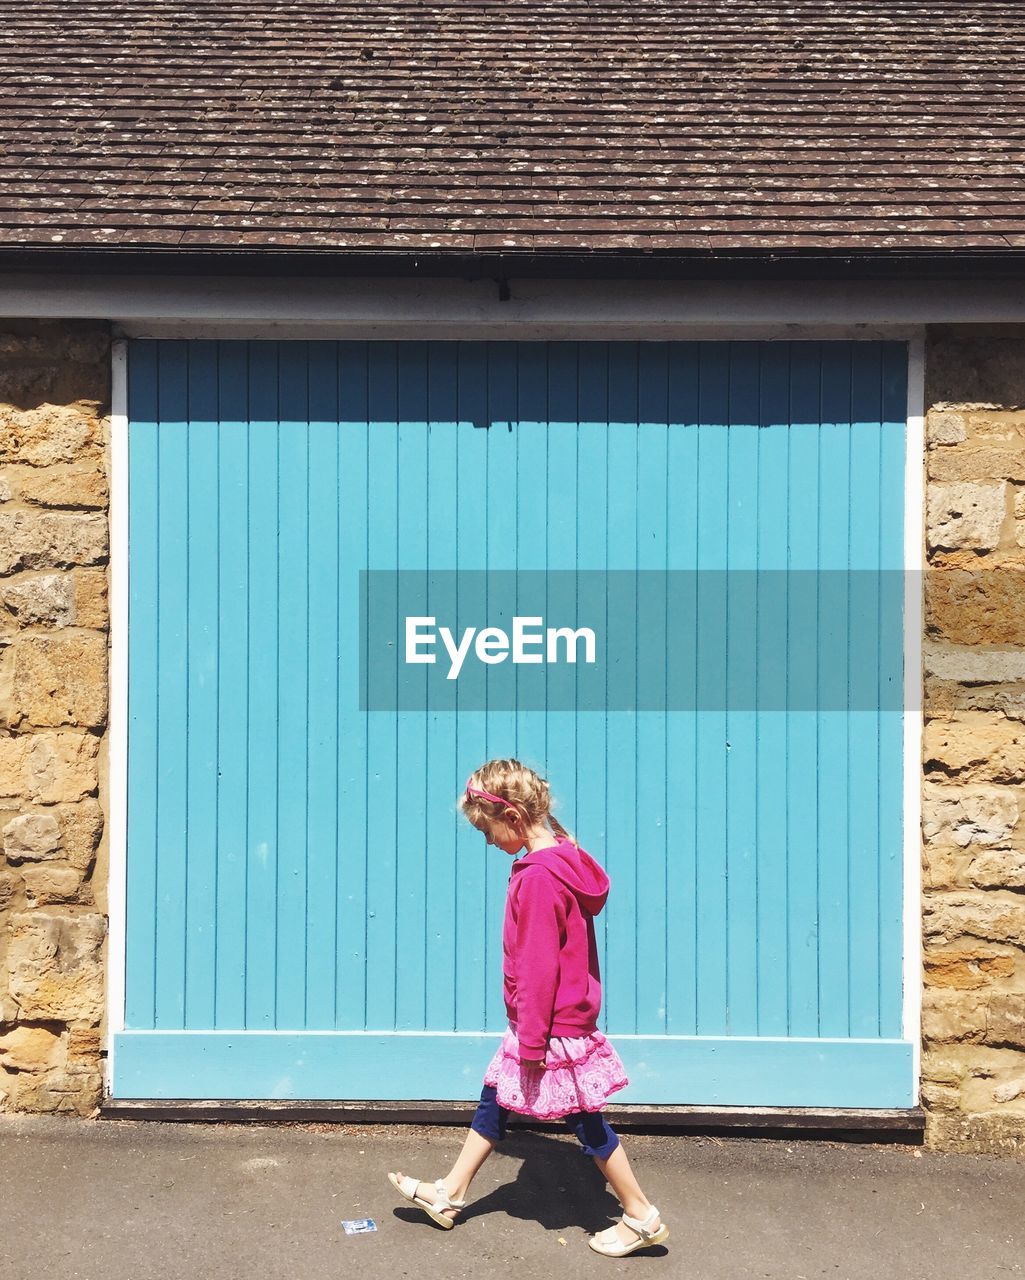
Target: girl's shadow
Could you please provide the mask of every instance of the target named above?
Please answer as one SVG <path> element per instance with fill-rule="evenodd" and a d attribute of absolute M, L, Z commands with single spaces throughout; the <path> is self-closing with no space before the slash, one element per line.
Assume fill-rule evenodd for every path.
<path fill-rule="evenodd" d="M 619 1218 L 622 1209 L 591 1156 L 585 1156 L 576 1140 L 559 1139 L 547 1133 L 525 1132 L 510 1124 L 506 1139 L 498 1144 L 488 1161 L 489 1165 L 499 1156 L 519 1162 L 514 1179 L 473 1199 L 475 1186 L 471 1186 L 469 1202 L 456 1219 L 457 1225 L 486 1214 L 503 1213 L 512 1218 L 535 1222 L 550 1231 L 579 1228 L 590 1234 L 601 1231 Z M 417 1210 L 400 1206 L 394 1210 L 397 1217 L 410 1222 L 424 1223 L 438 1231 L 446 1231 Z M 665 1245 L 656 1245 L 636 1252 L 646 1256 L 660 1256 L 669 1253 Z"/>

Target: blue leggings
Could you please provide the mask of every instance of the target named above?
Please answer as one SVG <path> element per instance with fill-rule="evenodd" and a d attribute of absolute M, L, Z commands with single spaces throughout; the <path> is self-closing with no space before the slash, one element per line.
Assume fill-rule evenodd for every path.
<path fill-rule="evenodd" d="M 582 1145 L 582 1154 L 606 1159 L 619 1144 L 619 1138 L 600 1112 L 576 1112 L 565 1116 L 564 1120 L 575 1133 Z M 497 1104 L 497 1092 L 495 1086 L 485 1084 L 481 1093 L 481 1098 L 470 1127 L 492 1142 L 498 1142 L 506 1137 L 509 1110 Z"/>

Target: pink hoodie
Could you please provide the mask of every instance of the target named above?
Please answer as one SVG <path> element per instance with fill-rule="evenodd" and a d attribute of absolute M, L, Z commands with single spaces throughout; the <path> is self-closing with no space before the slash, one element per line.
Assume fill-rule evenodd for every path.
<path fill-rule="evenodd" d="M 514 862 L 510 875 L 503 928 L 504 996 L 509 1021 L 514 1023 L 522 1056 L 542 1059 L 550 1036 L 584 1036 L 596 1030 L 601 1001 L 601 987 L 593 918 L 603 909 L 611 884 L 605 871 L 588 853 L 563 839 L 555 845 L 536 850 Z"/>

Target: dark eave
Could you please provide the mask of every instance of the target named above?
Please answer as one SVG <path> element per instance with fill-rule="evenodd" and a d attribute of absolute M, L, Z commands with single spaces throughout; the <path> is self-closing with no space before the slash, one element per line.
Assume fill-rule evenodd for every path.
<path fill-rule="evenodd" d="M 694 252 L 484 252 L 480 253 L 310 250 L 291 251 L 228 249 L 194 251 L 167 249 L 110 250 L 25 248 L 5 249 L 0 245 L 0 272 L 43 275 L 106 274 L 150 276 L 209 275 L 244 277 L 413 277 L 467 279 L 692 279 L 696 280 L 939 279 L 1004 279 L 1025 277 L 1025 249 L 857 252 L 842 250 Z"/>

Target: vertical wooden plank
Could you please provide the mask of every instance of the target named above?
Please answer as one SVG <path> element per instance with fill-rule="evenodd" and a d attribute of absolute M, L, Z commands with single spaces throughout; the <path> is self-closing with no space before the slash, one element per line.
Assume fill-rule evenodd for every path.
<path fill-rule="evenodd" d="M 215 1021 L 217 808 L 218 702 L 218 494 L 217 455 L 218 384 L 217 343 L 210 341 L 191 341 L 188 346 L 188 422 L 187 429 L 188 519 L 186 535 L 187 565 L 187 651 L 188 687 L 186 759 L 187 789 L 185 819 L 186 826 L 185 917 L 186 978 L 184 996 L 185 1027 L 207 1028 Z"/>
<path fill-rule="evenodd" d="M 184 1026 L 187 793 L 186 757 L 188 736 L 187 561 L 188 481 L 187 425 L 187 342 L 177 341 L 161 344 L 159 355 L 159 403 L 158 472 L 159 535 L 157 552 L 158 672 L 158 733 L 157 892 L 155 931 L 155 1027 L 164 1029 Z"/>
<path fill-rule="evenodd" d="M 484 572 L 487 562 L 487 506 L 486 502 L 488 433 L 487 360 L 486 343 L 460 342 L 457 353 L 456 557 L 453 567 L 458 570 L 457 631 L 483 625 L 487 602 Z M 487 861 L 481 854 L 479 834 L 472 829 L 459 831 L 462 839 L 457 842 L 456 972 L 459 976 L 456 1009 L 456 1029 L 477 1031 L 483 1023 L 487 1001 L 482 923 L 487 907 Z M 485 701 L 486 681 L 480 664 L 474 659 L 465 666 L 455 690 L 456 720 L 457 776 L 459 784 L 486 760 L 487 737 Z M 492 856 L 507 857 L 499 851 L 487 849 Z M 444 794 L 452 795 L 453 779 Z"/>
<path fill-rule="evenodd" d="M 338 829 L 340 779 L 337 706 L 341 673 L 341 646 L 338 626 L 340 532 L 339 471 L 339 417 L 336 343 L 318 340 L 307 345 L 309 386 L 308 467 L 309 514 L 307 548 L 309 582 L 308 605 L 308 635 L 307 900 L 306 1027 L 329 1030 L 335 1026 L 335 975 L 340 943 L 336 930 L 340 856 Z M 354 631 L 358 619 L 346 619 L 346 628 Z"/>
<path fill-rule="evenodd" d="M 818 767 L 818 717 L 813 705 L 819 677 L 817 583 L 820 508 L 819 465 L 821 344 L 812 341 L 791 343 L 791 415 L 788 487 L 789 568 L 792 573 L 788 612 L 787 658 L 788 700 L 787 752 L 789 785 L 787 794 L 788 868 L 788 916 L 790 999 L 789 1035 L 796 1036 L 818 1035 L 818 909 L 817 856 L 820 834 L 815 780 Z"/>
<path fill-rule="evenodd" d="M 608 344 L 590 341 L 579 345 L 577 380 L 577 408 L 579 437 L 576 486 L 579 497 L 577 524 L 577 561 L 580 569 L 585 612 L 596 612 L 601 627 L 605 629 L 607 605 L 605 574 L 607 564 L 608 508 Z M 607 861 L 608 758 L 607 751 L 608 712 L 601 705 L 578 716 L 576 811 L 572 829 L 578 840 L 604 867 Z M 606 909 L 597 917 L 595 930 L 602 985 L 607 988 L 607 929 L 610 912 L 619 908 L 618 886 L 613 886 Z M 605 1030 L 608 1025 L 608 1004 L 604 998 L 598 1024 Z"/>
<path fill-rule="evenodd" d="M 822 355 L 819 475 L 821 485 L 818 646 L 820 657 L 819 691 L 818 806 L 822 819 L 818 852 L 819 900 L 819 1033 L 840 1038 L 849 1034 L 849 989 L 848 860 L 850 722 L 848 712 L 850 543 L 851 343 L 823 343 Z"/>
<path fill-rule="evenodd" d="M 515 602 L 510 603 L 507 575 L 516 568 L 518 397 L 518 344 L 506 340 L 487 343 L 488 379 L 488 418 L 486 472 L 486 545 L 488 577 L 487 620 L 509 632 Z M 483 847 L 483 837 L 471 831 L 467 847 L 472 857 L 474 847 L 484 860 L 486 905 L 483 944 L 485 960 L 485 1030 L 502 1032 L 507 1022 L 503 996 L 501 933 L 510 868 L 500 855 Z M 515 670 L 510 662 L 489 667 L 486 674 L 487 702 L 485 757 L 504 758 L 516 755 Z M 455 778 L 457 789 L 465 782 L 465 776 Z"/>
<path fill-rule="evenodd" d="M 308 394 L 307 348 L 305 342 L 289 341 L 280 344 L 278 431 L 279 484 L 278 587 L 276 617 L 279 656 L 277 686 L 278 756 L 277 881 L 276 894 L 278 918 L 276 973 L 276 1019 L 279 1026 L 304 1027 L 307 950 L 306 911 L 308 835 L 309 580 L 308 527 L 309 523 Z"/>
<path fill-rule="evenodd" d="M 457 875 L 457 857 L 484 856 L 484 839 L 458 814 L 455 804 L 460 785 L 465 782 L 457 755 L 457 720 L 453 713 L 454 691 L 446 688 L 440 696 L 433 692 L 439 685 L 434 683 L 426 717 L 428 741 L 426 769 L 427 807 L 426 822 L 428 867 L 425 908 L 427 927 L 426 976 L 426 1024 L 432 1030 L 454 1030 L 457 1026 L 457 990 L 462 979 L 457 960 L 456 906 L 461 887 Z M 452 576 L 457 564 L 456 510 L 458 465 L 458 372 L 456 347 L 454 343 L 432 342 L 427 346 L 428 380 L 425 412 L 428 424 L 427 495 L 428 600 L 430 613 L 442 619 L 455 616 L 456 595 Z"/>
<path fill-rule="evenodd" d="M 670 711 L 667 717 L 665 758 L 666 778 L 666 853 L 668 869 L 666 892 L 666 1032 L 677 1036 L 697 1033 L 697 792 L 699 715 L 696 703 L 698 566 L 698 494 L 700 482 L 699 343 L 671 343 L 669 350 L 668 386 L 667 503 L 666 565 L 671 578 L 667 606 L 667 630 L 673 638 L 666 694 Z"/>
<path fill-rule="evenodd" d="M 339 407 L 337 476 L 338 538 L 338 697 L 336 709 L 338 753 L 338 950 L 336 964 L 336 1027 L 346 1030 L 357 1030 L 367 1025 L 367 990 L 368 872 L 370 857 L 388 857 L 387 835 L 370 850 L 370 830 L 379 831 L 378 815 L 368 808 L 370 713 L 360 709 L 361 678 L 365 704 L 365 674 L 360 671 L 359 645 L 365 602 L 360 572 L 369 566 L 369 356 L 367 343 L 343 341 L 336 346 L 338 402 Z"/>
<path fill-rule="evenodd" d="M 850 685 L 851 714 L 848 795 L 850 974 L 850 1035 L 857 1037 L 879 1036 L 880 947 L 879 942 L 879 749 L 881 714 L 879 704 L 880 539 L 882 530 L 881 491 L 881 427 L 880 418 L 881 348 L 877 342 L 852 343 L 852 435 L 850 504 L 857 517 L 851 522 L 852 624 L 855 640 L 851 654 Z"/>
<path fill-rule="evenodd" d="M 758 504 L 757 539 L 758 588 L 755 623 L 755 642 L 758 654 L 758 707 L 755 794 L 757 835 L 757 907 L 758 1035 L 786 1036 L 788 1021 L 787 861 L 788 857 L 787 804 L 788 782 L 786 684 L 788 513 L 790 504 L 788 471 L 790 352 L 788 343 L 766 342 L 761 347 L 757 482 Z"/>
<path fill-rule="evenodd" d="M 129 491 L 129 542 L 130 546 L 128 687 L 127 854 L 125 960 L 125 1028 L 152 1027 L 155 1023 L 155 981 L 154 946 L 158 915 L 157 882 L 157 830 L 159 795 L 159 699 L 158 676 L 159 621 L 157 593 L 160 537 L 158 360 L 159 343 L 133 339 L 128 345 Z"/>
<path fill-rule="evenodd" d="M 397 814 L 398 765 L 396 713 L 388 710 L 367 711 L 368 826 L 374 833 L 367 865 L 367 1028 L 390 1030 L 396 1025 L 396 847 L 399 836 Z M 395 342 L 369 343 L 368 499 L 369 569 L 393 570 L 397 562 L 398 545 L 397 474 L 397 350 Z M 397 595 L 390 579 L 371 588 L 371 612 L 387 607 L 397 616 Z M 371 693 L 375 677 L 394 691 L 395 670 L 381 671 L 370 665 Z M 384 592 L 385 600 L 373 598 L 375 592 Z"/>
<path fill-rule="evenodd" d="M 637 563 L 638 579 L 637 694 L 639 710 L 636 719 L 637 748 L 636 847 L 637 913 L 635 920 L 638 988 L 636 1026 L 639 1034 L 664 1034 L 667 1008 L 666 971 L 666 883 L 669 872 L 666 839 L 666 659 L 672 640 L 666 627 L 666 556 L 668 500 L 668 350 L 665 343 L 639 342 L 637 349 Z"/>
<path fill-rule="evenodd" d="M 609 776 L 606 865 L 615 897 L 607 922 L 608 970 L 605 990 L 609 1024 L 613 1031 L 635 1034 L 637 1015 L 637 919 L 638 908 L 637 863 L 637 718 L 634 712 L 610 709 L 607 730 Z M 617 342 L 609 346 L 608 503 L 607 560 L 609 572 L 623 571 L 634 576 L 637 566 L 638 454 L 637 426 L 638 384 L 637 344 Z M 636 583 L 617 599 L 626 606 L 612 612 L 608 620 L 609 651 L 635 652 L 637 640 Z"/>
<path fill-rule="evenodd" d="M 250 343 L 249 378 L 250 433 L 248 489 L 249 536 L 248 551 L 249 711 L 247 755 L 249 769 L 248 790 L 246 940 L 247 1028 L 266 1030 L 276 1026 L 278 776 L 280 764 L 278 740 L 278 527 L 280 495 L 278 477 L 279 429 L 278 425 L 279 343 Z"/>
<path fill-rule="evenodd" d="M 756 796 L 758 718 L 755 709 L 757 669 L 756 628 L 752 626 L 758 545 L 758 434 L 760 343 L 737 341 L 729 346 L 729 425 L 727 431 L 726 517 L 727 521 L 726 578 L 727 643 L 725 749 L 726 774 L 727 934 L 727 1001 L 730 1035 L 756 1035 L 758 1030 L 757 895 L 758 890 Z"/>
<path fill-rule="evenodd" d="M 882 708 L 878 770 L 880 782 L 880 969 L 881 976 L 880 1029 L 882 1036 L 900 1037 L 902 1024 L 903 810 L 903 560 L 904 484 L 907 389 L 907 343 L 885 342 L 882 347 L 881 446 L 881 482 L 880 505 L 885 521 L 880 550 L 881 580 L 880 607 L 880 701 Z"/>
<path fill-rule="evenodd" d="M 698 571 L 696 678 L 698 700 L 697 723 L 697 768 L 695 813 L 697 928 L 696 964 L 697 980 L 697 1034 L 729 1034 L 727 1001 L 727 945 L 726 754 L 725 680 L 726 676 L 726 493 L 728 454 L 728 343 L 708 343 L 701 346 L 700 369 L 697 555 Z"/>
<path fill-rule="evenodd" d="M 216 1013 L 213 1027 L 234 1028 L 245 1026 L 247 821 L 248 667 L 248 458 L 250 434 L 248 399 L 248 342 L 226 340 L 218 343 L 218 410 L 216 474 L 218 510 L 217 537 L 212 556 L 216 558 L 218 577 L 217 646 L 217 702 L 216 941 Z"/>
<path fill-rule="evenodd" d="M 406 708 L 397 714 L 397 747 L 401 786 L 398 805 L 396 950 L 400 953 L 401 976 L 397 983 L 397 1026 L 405 1030 L 426 1026 L 426 891 L 429 868 L 426 853 L 428 739 L 425 706 L 427 668 L 398 663 L 399 704 Z M 427 511 L 431 496 L 428 487 L 428 437 L 426 413 L 429 372 L 427 344 L 416 342 L 398 343 L 398 527 L 397 566 L 400 572 L 400 616 L 427 613 L 427 573 L 429 561 Z"/>
<path fill-rule="evenodd" d="M 517 447 L 517 569 L 519 574 L 514 613 L 523 616 L 543 615 L 545 600 L 543 575 L 546 569 L 547 542 L 543 515 L 539 516 L 536 497 L 539 487 L 543 493 L 548 454 L 548 343 L 527 341 L 519 346 L 519 421 Z M 528 689 L 547 689 L 544 670 L 531 666 L 515 667 L 517 716 L 516 756 L 544 776 L 548 751 L 547 712 L 543 702 L 534 707 L 526 706 Z"/>
<path fill-rule="evenodd" d="M 577 529 L 578 498 L 577 489 L 579 343 L 554 341 L 549 348 L 548 373 L 548 452 L 545 485 L 546 560 L 549 574 L 543 625 L 578 625 L 577 616 L 556 615 L 555 607 L 563 608 L 573 595 L 569 586 L 578 566 Z M 574 666 L 561 663 L 545 668 L 548 679 L 547 752 L 545 764 L 557 818 L 576 835 L 577 813 L 577 737 L 579 718 L 574 709 L 578 674 Z"/>
<path fill-rule="evenodd" d="M 426 790 L 428 748 L 425 706 L 427 667 L 407 664 L 399 658 L 398 671 L 401 705 L 414 704 L 414 709 L 401 709 L 397 716 L 398 801 L 396 945 L 400 978 L 396 985 L 396 1028 L 403 1030 L 426 1028 L 426 896 L 428 860 L 426 854 L 426 815 L 431 799 Z M 427 505 L 429 501 L 426 416 L 428 376 L 426 343 L 402 342 L 397 345 L 398 375 L 398 418 L 397 491 L 398 532 L 396 568 L 400 571 L 400 616 L 422 616 L 426 610 L 426 577 L 428 566 Z"/>

